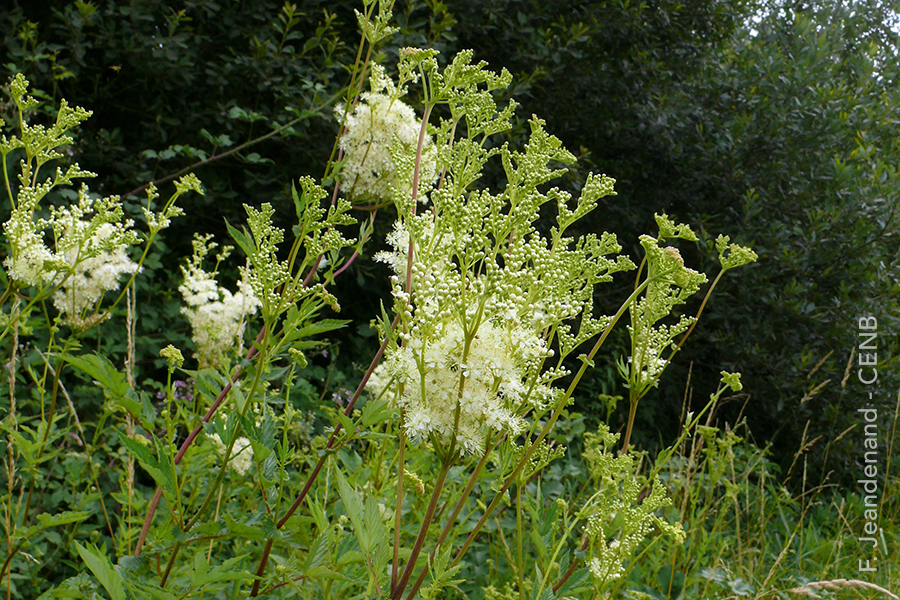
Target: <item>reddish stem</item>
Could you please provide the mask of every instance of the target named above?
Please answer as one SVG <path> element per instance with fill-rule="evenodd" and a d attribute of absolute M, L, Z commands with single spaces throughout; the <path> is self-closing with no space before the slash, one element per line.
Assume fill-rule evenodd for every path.
<path fill-rule="evenodd" d="M 443 529 L 437 542 L 429 555 L 429 565 L 434 559 L 438 549 L 445 541 L 469 497 L 493 447 L 497 445 L 499 441 L 491 443 L 491 433 L 489 432 L 484 453 L 478 464 L 472 473 L 467 485 L 456 504 Z M 408 598 L 412 598 L 421 586 L 428 572 L 427 566 L 422 569 L 414 583 Z"/>
<path fill-rule="evenodd" d="M 276 528 L 281 529 L 303 502 L 322 468 L 328 455 L 324 453 L 317 463 L 300 493 L 285 514 L 276 524 Z M 349 417 L 352 413 L 354 407 L 370 377 L 377 365 L 386 348 L 388 340 L 387 336 L 380 346 L 353 396 L 344 411 L 345 415 Z M 268 559 L 274 540 L 268 539 L 264 548 L 257 571 L 257 577 L 252 588 L 250 596 L 254 597 L 258 596 L 261 579 L 264 573 Z M 325 450 L 331 449 L 337 436 L 342 429 L 342 425 L 338 422 L 329 438 Z M 395 328 L 399 320 L 399 314 L 391 324 L 391 328 Z"/>
<path fill-rule="evenodd" d="M 437 504 L 442 490 L 445 479 L 451 465 L 449 461 L 444 463 L 434 487 L 431 498 L 418 535 L 416 539 L 406 566 L 397 584 L 393 589 L 390 596 L 391 600 L 398 600 L 402 595 L 409 582 L 410 577 L 422 548 L 424 544 L 425 538 L 432 522 Z"/>
<path fill-rule="evenodd" d="M 201 418 L 201 423 L 195 427 L 184 441 L 174 459 L 174 464 L 179 464 L 190 445 L 199 434 L 203 427 L 203 423 L 208 423 L 225 399 L 233 384 L 242 375 L 242 369 L 238 365 L 234 374 L 205 415 Z M 148 534 L 151 523 L 163 491 L 161 486 L 157 488 L 152 500 L 134 551 L 134 556 L 140 556 L 142 546 Z M 254 343 L 248 351 L 245 360 L 251 360 L 257 352 L 257 345 L 262 342 L 266 330 L 263 326 Z"/>

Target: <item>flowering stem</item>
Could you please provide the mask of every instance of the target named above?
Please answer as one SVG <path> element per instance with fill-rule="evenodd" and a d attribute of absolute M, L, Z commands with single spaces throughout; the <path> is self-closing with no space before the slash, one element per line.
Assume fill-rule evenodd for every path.
<path fill-rule="evenodd" d="M 637 409 L 639 398 L 634 398 L 630 398 L 629 414 L 625 433 L 623 441 L 622 452 L 624 455 L 628 450 L 629 444 Z"/>
<path fill-rule="evenodd" d="M 392 588 L 391 600 L 398 600 L 402 595 L 409 581 L 411 574 L 422 548 L 428 530 L 433 520 L 435 511 L 443 486 L 446 477 L 450 468 L 454 462 L 455 457 L 451 455 L 444 460 L 440 473 L 436 482 L 418 535 L 416 539 L 406 566 L 400 579 L 396 587 Z"/>
<path fill-rule="evenodd" d="M 359 249 L 355 249 L 353 253 L 341 267 L 333 273 L 332 277 L 336 277 L 345 271 L 354 261 L 359 255 Z M 359 247 L 361 248 L 363 244 L 367 241 L 369 236 L 371 233 L 371 228 L 369 228 L 368 233 L 365 238 L 360 240 Z M 373 223 L 377 213 L 377 206 L 370 218 Z"/>
<path fill-rule="evenodd" d="M 671 360 L 671 359 L 680 349 L 694 329 L 714 289 L 727 269 L 724 269 L 719 272 L 707 292 L 702 301 L 697 314 L 695 317 L 693 322 L 672 353 L 667 361 L 666 367 Z"/>
<path fill-rule="evenodd" d="M 2 153 L 2 164 L 5 184 L 8 196 L 10 200 L 12 210 L 15 210 L 16 206 L 15 198 L 12 193 L 9 178 L 9 170 L 7 167 L 7 153 Z"/>
<path fill-rule="evenodd" d="M 204 423 L 208 422 L 222 403 L 230 390 L 242 373 L 240 364 L 228 383 L 220 393 L 216 400 L 201 420 L 201 423 L 194 428 L 182 444 L 174 459 L 174 465 L 179 464 L 191 443 L 199 435 Z M 134 556 L 139 556 L 143 544 L 147 537 L 152 520 L 162 495 L 162 488 L 158 487 L 152 499 L 135 548 Z M 251 360 L 257 352 L 257 345 L 265 338 L 266 328 L 263 327 L 257 337 L 254 345 L 249 349 L 245 359 L 247 361 Z"/>
<path fill-rule="evenodd" d="M 366 57 L 363 63 L 363 68 L 360 70 L 360 63 L 362 56 L 362 52 L 366 39 L 364 34 L 360 40 L 351 76 L 351 81 L 348 87 L 348 98 L 352 95 L 353 101 L 346 104 L 338 134 L 335 139 L 331 154 L 327 163 L 326 172 L 326 178 L 330 174 L 329 172 L 333 166 L 335 154 L 338 153 L 339 143 L 344 131 L 344 124 L 352 106 L 355 105 L 362 88 L 363 76 L 367 66 L 370 62 L 372 49 L 371 45 L 368 47 Z M 365 13 L 366 24 L 370 20 L 372 11 L 374 11 L 374 3 Z"/>
<path fill-rule="evenodd" d="M 190 518 L 184 526 L 182 531 L 189 532 L 202 515 L 205 510 L 209 505 L 212 499 L 217 493 L 221 494 L 221 485 L 225 475 L 234 445 L 241 430 L 241 426 L 239 422 L 223 455 L 223 463 L 219 471 L 213 484 L 209 489 L 207 494 L 203 502 L 192 518 Z"/>
<path fill-rule="evenodd" d="M 137 267 L 131 274 L 121 293 L 117 297 L 115 301 L 106 309 L 105 314 L 101 317 L 101 321 L 108 317 L 126 294 L 128 289 L 132 287 L 138 273 L 141 269 L 157 234 L 159 230 L 151 229 L 140 258 L 137 263 Z M 180 192 L 175 192 L 166 203 L 162 212 L 166 214 L 180 194 Z M 151 184 L 149 184 L 143 187 L 147 187 Z"/>
<path fill-rule="evenodd" d="M 372 47 L 369 45 L 361 70 L 360 63 L 365 39 L 364 35 L 359 44 L 351 79 L 349 90 L 355 99 L 347 103 L 341 125 L 326 167 L 326 178 L 333 167 L 335 154 L 340 159 L 342 152 L 339 148 L 339 143 L 344 130 L 343 124 L 351 108 L 356 102 L 362 87 L 363 76 L 371 59 Z M 300 506 L 317 478 L 324 464 L 326 457 L 322 456 L 314 468 L 302 490 L 285 514 L 276 524 L 276 528 L 280 529 Z M 349 402 L 345 410 L 345 415 L 350 417 L 354 406 L 385 350 L 387 343 L 387 337 L 380 347 L 363 377 L 354 395 Z M 255 598 L 258 594 L 261 582 L 274 541 L 273 539 L 268 539 L 263 549 L 250 596 Z M 304 287 L 308 286 L 315 274 L 322 257 L 319 255 L 303 282 Z M 325 448 L 330 449 L 342 427 L 339 422 L 335 427 Z M 359 253 L 355 251 L 350 259 L 335 274 L 336 276 L 345 270 Z M 332 206 L 336 205 L 339 186 L 335 183 L 331 202 Z M 399 320 L 399 315 L 390 326 L 394 328 Z M 293 266 L 294 249 L 292 249 L 291 263 Z M 366 22 L 372 13 L 366 12 Z"/>
<path fill-rule="evenodd" d="M 425 106 L 420 129 L 417 146 L 415 163 L 413 175 L 412 188 L 412 200 L 413 202 L 412 209 L 414 215 L 416 211 L 416 202 L 418 198 L 418 191 L 420 175 L 422 155 L 427 126 L 432 108 L 431 103 Z"/>
<path fill-rule="evenodd" d="M 319 474 L 327 457 L 324 453 L 314 468 L 302 490 L 286 513 L 276 524 L 276 528 L 281 529 L 299 507 L 305 498 Z M 385 350 L 389 339 L 385 337 L 369 366 L 354 394 L 343 413 L 347 416 L 351 415 L 356 402 L 361 395 L 364 388 Z M 260 585 L 274 541 L 270 538 L 265 544 L 256 573 L 257 577 L 253 585 L 250 596 L 255 598 L 258 594 Z M 335 427 L 326 445 L 326 450 L 331 449 L 337 436 L 342 429 L 342 425 L 338 423 Z M 390 325 L 392 329 L 398 324 L 399 314 Z"/>
<path fill-rule="evenodd" d="M 160 580 L 160 588 L 164 589 L 168 578 L 172 569 L 174 565 L 175 559 L 177 556 L 183 543 L 181 541 L 177 541 L 173 549 L 168 562 Z"/>

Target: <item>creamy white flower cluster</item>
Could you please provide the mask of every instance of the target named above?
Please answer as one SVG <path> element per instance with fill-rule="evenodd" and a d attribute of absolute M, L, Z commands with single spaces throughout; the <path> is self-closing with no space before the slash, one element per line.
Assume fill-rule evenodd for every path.
<path fill-rule="evenodd" d="M 412 169 L 401 169 L 395 160 L 398 154 L 415 155 L 422 123 L 412 108 L 400 100 L 393 83 L 385 76 L 382 68 L 375 66 L 371 80 L 371 91 L 362 94 L 361 99 L 352 112 L 346 115 L 345 132 L 340 141 L 340 148 L 344 151 L 345 161 L 342 166 L 340 187 L 353 201 L 372 202 L 391 201 L 396 193 L 405 198 L 411 197 L 412 188 Z M 434 181 L 436 172 L 434 143 L 431 136 L 425 135 L 419 176 L 420 188 Z M 335 110 L 339 119 L 344 115 L 345 106 L 339 105 Z M 395 144 L 399 145 L 398 152 L 391 152 Z"/>
<path fill-rule="evenodd" d="M 16 205 L 4 227 L 12 249 L 4 264 L 11 278 L 26 286 L 57 285 L 78 263 L 138 242 L 132 229 L 133 221 L 122 219 L 122 210 L 117 196 L 102 198 L 94 198 L 83 184 L 78 193 L 78 203 L 63 207 L 52 207 L 49 219 L 35 219 L 35 212 L 42 197 L 62 179 L 67 181 L 74 176 L 93 175 L 72 167 L 64 176 L 59 169 L 55 178 L 33 187 L 24 182 L 19 191 Z M 51 229 L 56 242 L 55 248 L 48 247 L 44 239 L 46 229 Z"/>
<path fill-rule="evenodd" d="M 539 207 L 537 195 L 504 211 L 497 208 L 505 199 L 485 193 L 457 196 L 446 190 L 433 192 L 434 209 L 418 214 L 403 214 L 387 238 L 394 251 L 377 253 L 376 258 L 393 269 L 394 312 L 401 316 L 400 335 L 386 348 L 384 360 L 368 383 L 373 393 L 387 392 L 404 411 L 404 429 L 413 439 L 436 439 L 446 447 L 453 445 L 463 453 L 482 452 L 488 431 L 515 436 L 523 431 L 529 411 L 543 412 L 561 397 L 561 391 L 550 384 L 569 373 L 561 364 L 545 369 L 544 362 L 555 353 L 548 347 L 554 333 L 565 332 L 572 348 L 604 327 L 607 321 L 590 317 L 593 284 L 607 279 L 610 273 L 634 267 L 628 259 L 613 261 L 604 257 L 620 249 L 613 236 L 587 236 L 576 243 L 561 237 L 551 240 L 540 235 L 531 225 Z M 610 179 L 593 178 L 585 187 L 589 200 L 611 189 Z M 582 314 L 580 330 L 571 336 L 565 321 Z M 411 238 L 414 242 L 411 264 L 409 251 Z"/>
<path fill-rule="evenodd" d="M 452 238 L 448 236 L 434 237 L 433 213 L 414 218 L 420 230 L 417 235 L 423 247 L 412 267 L 413 294 L 404 293 L 401 283 L 405 278 L 409 235 L 398 221 L 388 239 L 395 251 L 379 253 L 376 259 L 389 264 L 394 270 L 394 294 L 400 304 L 407 303 L 410 319 L 408 333 L 401 335 L 402 345 L 388 348 L 385 360 L 375 371 L 367 387 L 378 395 L 389 382 L 398 383 L 396 401 L 405 411 L 404 429 L 414 440 L 427 440 L 434 434 L 445 445 L 455 441 L 461 453 L 482 452 L 487 431 L 517 435 L 525 428 L 524 414 L 531 408 L 545 403 L 553 392 L 537 375 L 545 358 L 554 355 L 540 334 L 542 329 L 529 326 L 534 319 L 520 319 L 516 311 L 495 312 L 508 306 L 494 302 L 483 311 L 465 309 L 466 286 L 473 299 L 484 297 L 485 277 L 464 280 L 458 270 L 448 260 Z"/>
<path fill-rule="evenodd" d="M 133 274 L 139 267 L 128 257 L 127 248 L 139 240 L 132 230 L 133 221 L 123 219 L 118 197 L 94 198 L 83 184 L 78 193 L 78 202 L 64 207 L 51 207 L 49 219 L 35 219 L 35 212 L 42 197 L 60 180 L 68 181 L 72 176 L 91 175 L 76 168 L 63 173 L 58 170 L 56 177 L 36 186 L 29 186 L 25 180 L 17 195 L 17 203 L 3 229 L 10 242 L 11 252 L 4 262 L 9 276 L 23 286 L 51 287 L 60 286 L 53 296 L 53 301 L 66 323 L 75 328 L 86 329 L 103 318 L 93 309 L 105 292 L 118 289 L 120 276 Z M 45 231 L 51 229 L 56 243 L 51 247 L 45 243 Z"/>
<path fill-rule="evenodd" d="M 249 439 L 245 437 L 240 437 L 235 440 L 228 466 L 234 470 L 238 475 L 245 476 L 252 466 L 254 453 Z M 218 434 L 207 435 L 212 441 L 219 456 L 223 457 L 227 448 L 221 439 Z"/>
<path fill-rule="evenodd" d="M 408 435 L 415 440 L 424 440 L 435 434 L 446 445 L 455 439 L 462 454 L 482 451 L 486 429 L 516 435 L 523 430 L 525 423 L 521 415 L 521 407 L 527 400 L 529 390 L 525 383 L 530 362 L 549 354 L 541 338 L 516 327 L 510 327 L 494 321 L 482 323 L 467 346 L 464 331 L 458 323 L 451 321 L 442 324 L 428 336 L 409 336 L 407 343 L 395 349 L 379 367 L 380 382 L 390 377 L 403 385 L 397 402 L 406 411 L 404 426 Z"/>
<path fill-rule="evenodd" d="M 196 235 L 193 244 L 194 252 L 190 263 L 182 268 L 184 282 L 178 287 L 186 304 L 181 310 L 192 326 L 192 338 L 196 346 L 195 356 L 201 367 L 221 367 L 227 365 L 229 351 L 241 342 L 246 317 L 255 313 L 260 304 L 249 285 L 242 281 L 238 282 L 238 291 L 234 293 L 220 286 L 216 280 L 216 269 L 206 273 L 202 265 L 204 259 L 217 245 L 209 242 L 211 236 Z M 226 258 L 232 248 L 226 246 L 217 257 L 217 264 Z"/>
<path fill-rule="evenodd" d="M 54 306 L 63 314 L 70 325 L 79 329 L 88 329 L 103 317 L 92 310 L 106 291 L 118 290 L 121 276 L 134 274 L 140 267 L 130 259 L 126 250 L 129 245 L 122 243 L 109 247 L 108 241 L 117 235 L 115 224 L 105 223 L 97 228 L 91 238 L 87 240 L 80 251 L 90 257 L 79 261 L 79 250 L 74 248 L 67 251 L 65 257 L 73 269 L 72 273 L 53 297 Z"/>

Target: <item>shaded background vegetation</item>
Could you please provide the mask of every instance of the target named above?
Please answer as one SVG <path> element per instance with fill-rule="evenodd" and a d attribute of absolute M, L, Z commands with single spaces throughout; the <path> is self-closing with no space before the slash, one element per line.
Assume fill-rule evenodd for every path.
<path fill-rule="evenodd" d="M 856 436 L 839 434 L 858 421 L 855 410 L 864 401 L 854 365 L 848 365 L 860 315 L 878 317 L 879 388 L 876 397 L 886 421 L 899 383 L 896 365 L 898 221 L 898 57 L 896 13 L 888 2 L 759 2 L 739 0 L 568 1 L 492 0 L 481 2 L 428 0 L 394 5 L 401 32 L 380 49 L 389 65 L 402 45 L 433 45 L 445 56 L 467 47 L 496 68 L 507 67 L 517 78 L 509 94 L 522 104 L 513 138 L 523 138 L 525 117 L 536 112 L 582 161 L 564 184 L 575 189 L 588 168 L 616 177 L 618 194 L 586 226 L 616 233 L 631 256 L 638 256 L 637 235 L 652 231 L 653 213 L 664 211 L 702 232 L 701 245 L 682 249 L 694 264 L 713 269 L 712 239 L 721 232 L 757 249 L 760 262 L 725 279 L 693 338 L 656 391 L 643 400 L 636 440 L 647 447 L 669 438 L 687 392 L 699 403 L 714 389 L 721 368 L 742 371 L 746 393 L 724 408 L 723 419 L 746 415 L 758 441 L 772 441 L 777 458 L 788 465 L 802 443 L 823 436 L 808 449 L 813 474 L 853 481 L 861 446 Z M 0 14 L 3 40 L 2 77 L 20 70 L 55 103 L 62 99 L 95 110 L 72 151 L 82 165 L 100 174 L 92 189 L 120 194 L 194 165 L 208 193 L 185 207 L 188 213 L 168 232 L 141 285 L 140 377 L 159 377 L 158 349 L 167 343 L 188 347 L 187 325 L 178 314 L 179 258 L 190 254 L 190 232 L 210 232 L 226 242 L 224 222 L 242 219 L 241 203 L 273 202 L 289 225 L 291 180 L 301 175 L 321 176 L 338 128 L 330 115 L 355 58 L 354 2 L 238 2 L 145 0 L 141 2 L 16 2 Z M 375 341 L 368 323 L 386 289 L 383 269 L 359 260 L 336 284 L 345 317 L 356 320 L 335 342 L 340 350 L 338 371 L 349 377 Z M 594 418 L 606 417 L 600 394 L 623 394 L 614 367 L 615 348 L 578 402 Z M 597 301 L 599 309 L 610 311 L 625 297 L 629 283 L 623 279 Z M 123 332 L 106 331 L 98 346 L 123 345 Z M 273 136 L 220 158 L 221 154 L 278 129 Z M 391 219 L 385 217 L 375 237 L 381 239 Z M 130 196 L 137 212 L 141 194 Z"/>

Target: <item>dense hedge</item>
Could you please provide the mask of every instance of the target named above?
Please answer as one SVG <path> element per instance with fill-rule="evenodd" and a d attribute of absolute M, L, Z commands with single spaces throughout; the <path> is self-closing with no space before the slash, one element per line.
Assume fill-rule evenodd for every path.
<path fill-rule="evenodd" d="M 511 92 L 522 104 L 516 136 L 525 132 L 524 117 L 537 112 L 572 151 L 584 158 L 578 169 L 594 168 L 616 178 L 618 195 L 584 228 L 615 231 L 628 247 L 662 209 L 701 228 L 706 241 L 700 256 L 713 257 L 709 240 L 722 231 L 740 231 L 739 241 L 759 250 L 760 264 L 723 283 L 689 349 L 678 357 L 677 372 L 648 398 L 638 442 L 653 444 L 679 412 L 690 368 L 692 386 L 703 399 L 724 367 L 743 371 L 746 392 L 725 415 L 747 414 L 758 437 L 772 437 L 789 463 L 808 419 L 807 439 L 825 436 L 813 450 L 820 470 L 852 471 L 855 452 L 852 438 L 828 446 L 853 420 L 860 397 L 854 379 L 841 383 L 856 339 L 855 318 L 876 314 L 884 334 L 879 351 L 884 405 L 899 381 L 888 334 L 896 325 L 896 201 L 898 53 L 892 12 L 877 2 L 839 7 L 809 4 L 802 10 L 776 4 L 710 0 L 594 3 L 497 0 L 395 5 L 395 17 L 402 30 L 381 48 L 389 63 L 400 46 L 428 44 L 447 51 L 473 47 L 477 58 L 510 68 L 518 77 Z M 209 193 L 187 206 L 188 214 L 164 240 L 173 256 L 189 255 L 188 231 L 210 231 L 224 238 L 224 219 L 234 220 L 242 205 L 273 201 L 285 217 L 292 215 L 288 183 L 302 174 L 321 175 L 338 127 L 330 115 L 356 56 L 346 44 L 356 26 L 351 3 L 305 2 L 295 8 L 275 1 L 228 3 L 201 0 L 182 3 L 21 3 L 3 17 L 4 72 L 23 71 L 36 88 L 96 111 L 72 151 L 100 175 L 98 190 L 124 193 L 292 123 L 274 136 L 196 169 Z M 177 265 L 151 262 L 144 293 L 144 335 L 154 336 L 163 321 L 180 318 L 171 291 L 177 284 Z M 346 317 L 371 315 L 385 289 L 382 269 L 360 260 L 337 284 Z M 345 369 L 373 334 L 363 322 L 342 340 Z M 593 383 L 596 393 L 622 393 L 612 366 Z M 601 402 L 583 396 L 581 406 L 600 412 Z M 142 364 L 149 375 L 160 361 L 144 355 Z M 622 297 L 598 298 L 600 307 L 614 306 Z M 114 335 L 101 343 L 122 343 Z"/>

